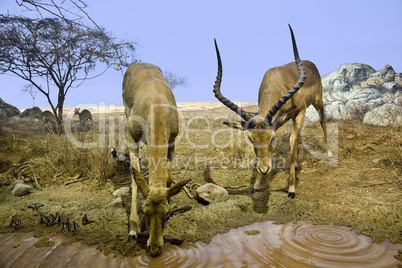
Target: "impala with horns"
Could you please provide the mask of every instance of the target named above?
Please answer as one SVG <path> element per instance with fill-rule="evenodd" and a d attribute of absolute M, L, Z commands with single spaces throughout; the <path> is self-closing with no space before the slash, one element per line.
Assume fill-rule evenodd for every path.
<path fill-rule="evenodd" d="M 309 61 L 301 61 L 299 57 L 295 39 L 292 29 L 289 24 L 293 46 L 295 61 L 282 66 L 269 69 L 264 76 L 259 91 L 258 103 L 259 109 L 256 115 L 245 111 L 230 100 L 226 99 L 221 93 L 220 89 L 222 77 L 222 65 L 220 55 L 217 44 L 215 39 L 215 45 L 218 63 L 218 72 L 213 91 L 217 99 L 230 109 L 242 117 L 243 121 L 235 122 L 224 122 L 225 125 L 243 130 L 247 130 L 249 139 L 252 142 L 257 159 L 257 168 L 258 174 L 252 192 L 259 191 L 262 189 L 262 181 L 263 177 L 272 171 L 273 154 L 275 147 L 276 130 L 289 120 L 292 119 L 293 123 L 293 130 L 290 137 L 291 157 L 291 163 L 289 181 L 288 197 L 295 198 L 295 188 L 296 170 L 299 166 L 298 147 L 298 138 L 306 113 L 306 108 L 312 104 L 319 114 L 321 124 L 324 134 L 325 141 L 328 147 L 326 126 L 324 116 L 324 109 L 322 97 L 322 87 L 320 75 L 315 65 Z M 332 156 L 329 150 L 327 155 Z"/>
<path fill-rule="evenodd" d="M 145 200 L 142 208 L 147 220 L 149 235 L 147 247 L 152 256 L 161 255 L 163 244 L 163 231 L 165 223 L 171 214 L 169 202 L 171 196 L 178 194 L 181 189 L 189 180 L 182 181 L 170 187 L 173 181 L 172 172 L 172 164 L 174 152 L 174 143 L 179 131 L 179 121 L 176 103 L 172 92 L 159 67 L 148 63 L 138 63 L 130 66 L 125 73 L 123 83 L 123 99 L 127 121 L 127 139 L 130 145 L 129 150 L 130 163 L 133 170 L 132 179 L 132 197 L 131 214 L 129 220 L 129 241 L 138 238 L 139 228 L 139 218 L 137 212 L 137 185 Z M 140 174 L 139 155 L 139 142 L 147 144 L 149 163 L 149 186 Z"/>

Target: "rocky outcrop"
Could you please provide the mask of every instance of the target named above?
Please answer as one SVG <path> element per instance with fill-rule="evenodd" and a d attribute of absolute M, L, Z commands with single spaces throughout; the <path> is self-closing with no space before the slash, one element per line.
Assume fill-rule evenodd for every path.
<path fill-rule="evenodd" d="M 402 104 L 400 100 L 402 93 L 402 73 L 395 73 L 394 69 L 389 65 L 384 66 L 381 70 L 375 71 L 371 66 L 364 64 L 343 64 L 339 69 L 327 75 L 322 78 L 323 90 L 323 96 L 326 118 L 328 120 L 345 120 L 355 118 L 362 119 L 364 123 L 385 125 L 378 120 L 374 120 L 374 114 L 382 116 L 386 126 L 392 123 L 399 124 L 397 113 L 401 108 Z M 318 114 L 311 105 L 307 110 L 306 117 L 306 121 L 318 121 Z"/>
<path fill-rule="evenodd" d="M 363 123 L 377 125 L 381 126 L 396 125 L 402 125 L 402 112 L 401 107 L 394 105 L 387 104 L 380 107 L 374 109 L 368 112 L 364 115 Z"/>
<path fill-rule="evenodd" d="M 5 102 L 0 98 L 0 117 L 6 119 L 8 119 L 15 116 L 20 116 L 20 112 L 19 109 L 12 105 Z"/>
<path fill-rule="evenodd" d="M 323 90 L 326 92 L 338 91 L 345 92 L 350 91 L 354 86 L 359 85 L 364 81 L 366 81 L 370 76 L 376 72 L 375 69 L 368 65 L 359 63 L 352 64 L 345 64 L 341 65 L 339 69 L 329 74 L 322 77 Z"/>
<path fill-rule="evenodd" d="M 38 107 L 32 107 L 34 108 L 29 108 L 23 111 L 20 116 L 22 117 L 20 118 L 27 118 L 25 117 L 40 119 L 42 114 L 42 110 Z"/>

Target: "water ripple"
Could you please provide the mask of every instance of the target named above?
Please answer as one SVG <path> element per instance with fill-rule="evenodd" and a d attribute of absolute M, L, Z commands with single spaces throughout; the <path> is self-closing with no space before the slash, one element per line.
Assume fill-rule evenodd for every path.
<path fill-rule="evenodd" d="M 93 246 L 87 246 L 76 243 L 66 246 L 62 246 L 63 237 L 53 237 L 55 244 L 51 247 L 35 248 L 36 239 L 31 234 L 0 234 L 0 267 L 259 267 L 263 266 L 278 267 L 354 267 L 358 266 L 371 267 L 397 267 L 401 262 L 396 260 L 393 256 L 398 253 L 398 249 L 402 249 L 402 245 L 394 245 L 386 241 L 381 244 L 373 244 L 369 237 L 355 234 L 346 227 L 313 225 L 309 222 L 305 221 L 295 224 L 275 225 L 271 222 L 255 223 L 251 225 L 232 230 L 225 234 L 219 234 L 211 240 L 209 244 L 198 242 L 194 247 L 186 249 L 166 244 L 162 255 L 155 258 L 151 257 L 147 254 L 129 258 L 120 256 L 115 258 L 111 255 L 105 256 Z"/>

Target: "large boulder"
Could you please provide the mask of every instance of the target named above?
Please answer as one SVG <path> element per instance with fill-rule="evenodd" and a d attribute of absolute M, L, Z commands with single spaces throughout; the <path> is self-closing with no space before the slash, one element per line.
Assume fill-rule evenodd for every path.
<path fill-rule="evenodd" d="M 370 66 L 366 64 L 356 63 L 351 64 L 345 64 L 341 65 L 339 69 L 326 75 L 322 77 L 323 90 L 331 92 L 332 91 L 350 91 L 354 86 L 359 85 L 364 81 L 366 81 L 370 76 L 376 72 L 376 70 Z"/>
<path fill-rule="evenodd" d="M 354 64 L 344 64 L 337 70 L 323 77 L 322 76 L 323 92 L 323 98 L 325 109 L 326 119 L 342 120 L 356 118 L 362 119 L 366 118 L 364 122 L 368 122 L 383 125 L 378 120 L 374 122 L 373 120 L 374 113 L 380 113 L 381 118 L 391 117 L 386 120 L 394 121 L 390 114 L 380 109 L 377 110 L 365 117 L 368 112 L 381 107 L 389 102 L 397 99 L 402 89 L 402 73 L 395 73 L 394 69 L 389 65 L 385 65 L 381 70 L 375 71 L 371 66 L 364 64 L 356 63 Z M 318 115 L 313 107 L 308 107 L 306 115 L 306 120 L 314 122 L 319 120 Z"/>
<path fill-rule="evenodd" d="M 382 84 L 382 87 L 388 92 L 393 94 L 399 92 L 397 91 L 402 91 L 402 81 L 393 81 L 389 82 L 386 82 Z"/>
<path fill-rule="evenodd" d="M 3 114 L 5 113 L 7 117 L 8 118 L 21 115 L 19 109 L 12 105 L 5 102 L 0 98 L 0 110 L 3 110 L 4 113 Z"/>
<path fill-rule="evenodd" d="M 347 107 L 344 103 L 343 101 L 337 100 L 332 102 L 325 104 L 325 115 L 327 120 L 346 120 L 351 119 L 351 116 L 349 111 Z M 318 121 L 318 117 L 317 115 L 317 119 Z"/>
<path fill-rule="evenodd" d="M 402 126 L 402 110 L 400 106 L 387 104 L 372 110 L 364 115 L 363 123 L 382 126 L 393 125 Z"/>
<path fill-rule="evenodd" d="M 33 118 L 40 119 L 42 115 L 42 110 L 38 107 L 34 106 L 36 107 L 25 109 L 21 114 L 21 116 L 22 118 L 27 117 Z"/>
<path fill-rule="evenodd" d="M 391 66 L 387 64 L 380 70 L 376 72 L 371 75 L 372 77 L 376 77 L 385 78 L 386 82 L 393 81 L 395 80 L 395 72 L 392 66 Z"/>
<path fill-rule="evenodd" d="M 383 96 L 377 89 L 371 88 L 359 88 L 361 89 L 354 90 L 348 97 L 349 100 L 346 103 L 346 107 L 347 107 L 349 111 L 356 108 L 357 107 L 363 107 L 368 110 L 374 108 L 381 106 L 385 103 Z"/>

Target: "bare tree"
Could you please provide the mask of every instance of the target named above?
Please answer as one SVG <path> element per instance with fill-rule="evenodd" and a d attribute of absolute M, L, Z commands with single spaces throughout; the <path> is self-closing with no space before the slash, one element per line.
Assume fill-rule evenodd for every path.
<path fill-rule="evenodd" d="M 187 77 L 181 77 L 168 71 L 165 71 L 163 74 L 165 77 L 169 85 L 172 90 L 178 86 L 183 86 L 183 87 L 187 86 L 188 82 L 187 81 Z"/>
<path fill-rule="evenodd" d="M 90 20 L 99 30 L 100 28 L 96 23 L 89 15 L 86 11 L 86 9 L 88 6 L 85 1 L 79 0 L 65 0 L 59 1 L 55 0 L 15 0 L 16 3 L 26 11 L 30 11 L 35 12 L 39 14 L 41 18 L 47 17 L 50 15 L 63 20 L 67 23 L 72 24 L 80 24 L 81 26 L 81 21 L 86 18 Z M 45 16 L 43 15 L 45 12 Z M 60 2 L 62 3 L 56 3 Z"/>
<path fill-rule="evenodd" d="M 28 94 L 32 97 L 33 101 L 33 108 L 35 105 L 35 99 L 38 92 L 36 88 L 31 84 L 29 84 L 24 86 L 23 87 L 22 92 L 26 94 Z"/>
<path fill-rule="evenodd" d="M 86 80 L 96 77 L 102 74 L 109 68 L 117 65 L 127 67 L 136 61 L 134 57 L 135 48 L 133 42 L 125 42 L 117 43 L 115 39 L 106 33 L 104 29 L 91 29 L 87 27 L 78 25 L 72 25 L 64 20 L 57 18 L 34 19 L 18 16 L 8 16 L 0 15 L 0 62 L 0 73 L 11 73 L 29 82 L 40 92 L 45 95 L 55 115 L 57 122 L 61 125 L 62 121 L 63 107 L 66 96 L 70 88 L 79 86 Z M 51 97 L 51 93 L 55 88 L 57 92 L 57 98 L 55 102 Z M 40 85 L 44 82 L 45 86 Z"/>

